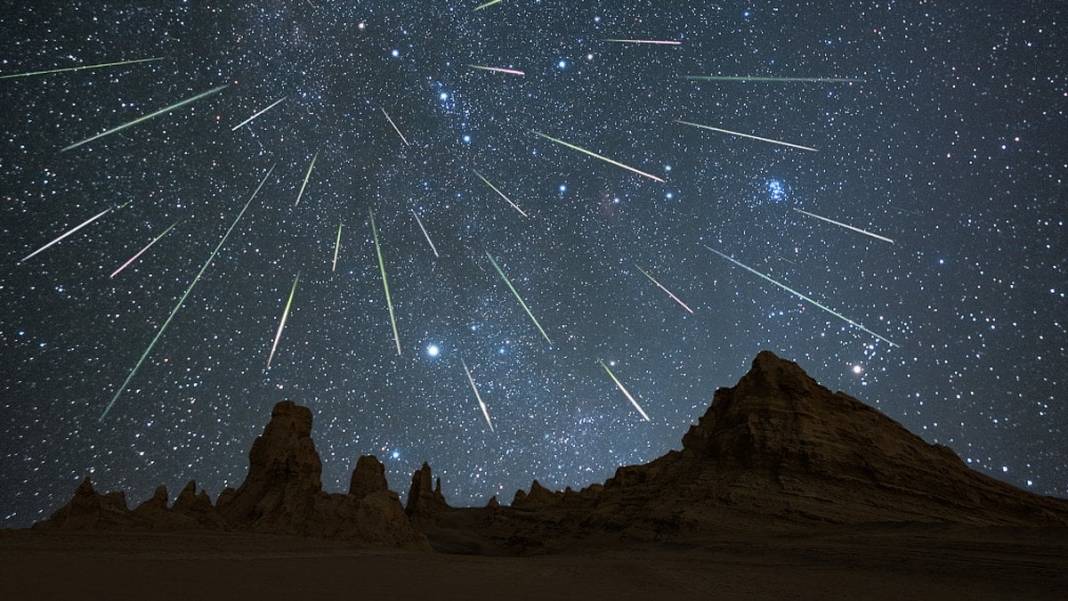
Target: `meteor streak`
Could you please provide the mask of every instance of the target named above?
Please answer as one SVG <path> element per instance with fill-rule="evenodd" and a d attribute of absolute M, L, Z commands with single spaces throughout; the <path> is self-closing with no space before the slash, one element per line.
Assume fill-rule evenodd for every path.
<path fill-rule="evenodd" d="M 502 192 L 476 170 L 473 170 L 476 175 L 488 186 L 501 197 L 518 212 L 525 217 L 529 216 L 517 205 L 512 201 Z"/>
<path fill-rule="evenodd" d="M 682 120 L 676 120 L 676 122 L 682 124 L 694 127 L 745 138 L 789 147 L 818 153 L 817 149 L 777 140 L 757 136 L 728 130 L 686 121 Z"/>
<path fill-rule="evenodd" d="M 265 113 L 286 99 L 286 96 L 283 96 L 265 108 L 257 112 L 248 118 L 237 125 L 233 127 L 231 131 L 235 131 L 240 128 L 251 122 L 259 116 Z"/>
<path fill-rule="evenodd" d="M 317 159 L 318 152 L 316 152 L 309 166 L 304 179 L 297 198 L 296 202 L 294 206 L 298 206 L 307 185 L 311 175 Z"/>
<path fill-rule="evenodd" d="M 536 135 L 587 155 L 653 180 L 662 183 L 665 181 L 658 177 L 621 163 L 580 147 L 561 140 L 533 130 Z"/>
<path fill-rule="evenodd" d="M 848 229 L 871 237 L 888 243 L 893 244 L 893 240 L 866 230 L 859 228 L 825 217 L 796 208 L 794 210 L 805 215 Z"/>
<path fill-rule="evenodd" d="M 186 99 L 149 114 L 143 116 L 70 145 L 62 149 L 61 152 L 65 152 L 109 135 L 115 133 L 142 122 L 170 112 L 185 105 L 195 101 L 215 94 L 225 89 L 229 85 L 223 85 Z"/>
<path fill-rule="evenodd" d="M 776 77 L 754 76 L 711 76 L 689 75 L 684 77 L 685 79 L 701 81 L 724 81 L 747 82 L 751 81 L 758 82 L 776 82 L 780 83 L 791 82 L 830 83 L 862 83 L 866 80 L 854 78 L 805 77 Z"/>
<path fill-rule="evenodd" d="M 75 227 L 62 234 L 53 240 L 28 255 L 19 261 L 20 264 L 33 257 L 92 223 L 112 210 L 112 208 L 108 208 Z"/>
<path fill-rule="evenodd" d="M 380 107 L 383 113 L 390 124 L 403 141 L 405 145 L 410 145 L 408 141 L 389 115 L 385 110 L 385 109 Z"/>
<path fill-rule="evenodd" d="M 635 265 L 636 268 L 659 288 L 663 291 L 683 308 L 693 315 L 694 311 L 689 307 L 673 293 L 661 284 L 651 275 L 638 265 Z"/>
<path fill-rule="evenodd" d="M 758 276 L 768 282 L 817 307 L 846 322 L 854 327 L 883 341 L 894 347 L 900 346 L 892 341 L 870 330 L 859 323 L 852 320 L 809 297 L 738 261 L 727 255 L 705 245 L 702 245 L 708 250 L 714 253 L 736 265 Z"/>
<path fill-rule="evenodd" d="M 551 345 L 551 341 L 542 327 L 529 308 L 491 254 L 487 250 L 486 254 L 491 263 L 528 315 L 547 342 Z"/>
<path fill-rule="evenodd" d="M 605 42 L 629 44 L 667 45 L 681 45 L 682 41 L 660 40 L 625 39 L 604 39 Z"/>
<path fill-rule="evenodd" d="M 274 166 L 272 166 L 260 183 L 203 265 L 181 297 L 168 317 L 160 327 L 150 343 L 98 419 L 102 422 L 136 374 L 175 316 L 183 305 L 186 299 L 216 256 L 268 179 L 273 171 Z"/>
<path fill-rule="evenodd" d="M 474 8 L 474 11 L 478 11 L 497 4 L 503 0 L 491 0 L 484 3 Z"/>
<path fill-rule="evenodd" d="M 650 421 L 650 419 L 628 390 L 627 390 L 610 369 L 602 360 L 598 360 L 601 366 L 619 389 L 625 396 L 633 406 L 641 415 L 645 421 Z"/>
<path fill-rule="evenodd" d="M 336 267 L 338 259 L 340 244 L 342 225 L 343 224 L 339 223 L 336 241 L 335 246 L 335 250 L 333 258 L 332 272 L 336 272 Z"/>
<path fill-rule="evenodd" d="M 143 248 L 115 270 L 109 277 L 113 278 L 136 260 L 157 242 L 169 233 L 179 222 L 178 220 L 169 227 L 150 242 Z"/>
<path fill-rule="evenodd" d="M 418 225 L 425 237 L 436 258 L 440 258 L 438 252 L 427 231 L 424 226 L 419 216 L 413 208 L 412 213 L 416 220 Z"/>
<path fill-rule="evenodd" d="M 86 70 L 90 70 L 127 65 L 163 60 L 162 56 L 161 57 L 151 58 L 122 61 L 72 67 L 51 69 L 4 75 L 0 75 L 0 80 L 30 77 L 67 72 L 72 72 Z"/>
<path fill-rule="evenodd" d="M 523 71 L 507 68 L 485 66 L 469 64 L 468 67 L 475 69 L 521 76 L 526 75 Z"/>
<path fill-rule="evenodd" d="M 373 211 L 369 210 L 370 220 L 375 247 L 386 299 L 394 338 L 395 340 L 398 357 L 402 354 L 393 306 L 390 293 L 383 257 L 380 246 L 377 230 L 374 219 Z"/>
<path fill-rule="evenodd" d="M 299 271 L 294 281 L 279 324 L 268 360 L 266 369 L 268 371 L 281 338 L 284 327 L 288 317 L 298 284 L 299 278 Z"/>
<path fill-rule="evenodd" d="M 464 368 L 470 386 L 475 395 L 480 407 L 488 426 L 493 433 L 495 431 L 489 415 L 487 406 L 482 399 L 468 367 L 463 359 L 461 357 L 461 362 Z"/>

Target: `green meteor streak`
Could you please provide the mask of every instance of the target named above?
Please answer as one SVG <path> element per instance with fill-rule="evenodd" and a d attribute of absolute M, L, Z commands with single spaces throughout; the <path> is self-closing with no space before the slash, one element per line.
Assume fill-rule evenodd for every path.
<path fill-rule="evenodd" d="M 866 80 L 855 78 L 835 78 L 813 77 L 777 77 L 755 76 L 710 76 L 688 75 L 683 77 L 688 80 L 707 81 L 726 81 L 745 82 L 749 81 L 760 82 L 798 82 L 821 83 L 862 83 Z"/>
<path fill-rule="evenodd" d="M 282 317 L 280 321 L 268 360 L 266 369 L 269 370 L 270 366 L 279 343 L 291 308 L 299 280 L 299 272 L 298 272 L 292 286 L 291 291 L 284 309 Z"/>
<path fill-rule="evenodd" d="M 645 421 L 650 421 L 649 417 L 627 389 L 623 385 L 605 363 L 601 360 L 598 361 L 607 374 L 636 410 L 638 411 Z"/>
<path fill-rule="evenodd" d="M 398 331 L 385 268 L 377 231 L 373 215 L 373 211 L 369 210 L 370 219 L 373 237 L 379 266 L 389 313 L 393 334 L 395 340 L 398 356 L 402 354 Z"/>
<path fill-rule="evenodd" d="M 491 0 L 484 3 L 474 8 L 474 11 L 478 11 L 497 4 L 503 0 Z"/>
<path fill-rule="evenodd" d="M 316 152 L 309 166 L 304 179 L 294 206 L 298 206 L 309 180 L 315 165 L 318 156 L 318 152 Z"/>
<path fill-rule="evenodd" d="M 533 130 L 536 135 L 587 155 L 648 178 L 658 182 L 663 183 L 663 179 L 598 154 L 578 146 Z"/>
<path fill-rule="evenodd" d="M 168 317 L 159 329 L 154 337 L 110 402 L 104 410 L 99 419 L 101 422 L 106 417 L 118 399 L 132 380 L 163 334 L 170 323 L 181 308 L 186 299 L 214 259 L 253 201 L 273 171 L 274 166 L 272 166 L 237 216 L 209 257 L 183 294 Z"/>
<path fill-rule="evenodd" d="M 67 72 L 72 72 L 86 70 L 90 70 L 141 63 L 163 60 L 162 56 L 157 58 L 136 59 L 132 60 L 97 64 L 74 67 L 60 68 L 4 75 L 0 75 L 0 80 L 20 78 L 53 74 Z"/>
<path fill-rule="evenodd" d="M 487 250 L 486 254 L 493 266 L 526 312 L 543 337 L 551 345 L 551 341 L 540 324 L 509 279 L 491 255 Z"/>
<path fill-rule="evenodd" d="M 70 145 L 62 149 L 61 152 L 65 152 L 109 135 L 115 133 L 142 122 L 167 113 L 188 104 L 200 99 L 217 93 L 228 87 L 228 85 L 223 85 L 194 96 L 134 120 Z"/>
<path fill-rule="evenodd" d="M 332 272 L 336 272 L 336 267 L 338 259 L 342 227 L 341 222 L 339 224 L 335 246 L 335 250 L 333 258 Z"/>

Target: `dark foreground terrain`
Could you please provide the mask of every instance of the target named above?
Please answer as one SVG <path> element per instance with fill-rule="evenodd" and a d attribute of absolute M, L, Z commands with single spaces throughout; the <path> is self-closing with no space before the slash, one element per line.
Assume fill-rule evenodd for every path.
<path fill-rule="evenodd" d="M 608 481 L 556 492 L 535 481 L 506 504 L 493 497 L 484 507 L 452 507 L 427 463 L 413 474 L 405 506 L 387 484 L 384 467 L 373 455 L 356 459 L 348 492 L 322 490 L 322 464 L 312 437 L 312 411 L 288 401 L 277 403 L 263 432 L 251 445 L 248 473 L 239 488 L 225 488 L 214 500 L 191 480 L 174 499 L 163 486 L 131 509 L 123 491 L 98 492 L 87 477 L 69 501 L 30 530 L 0 532 L 0 600 L 15 599 L 439 599 L 1068 599 L 1068 501 L 1031 494 L 969 469 L 949 447 L 930 444 L 858 399 L 822 387 L 795 364 L 763 351 L 734 387 L 717 389 L 711 407 L 683 437 L 681 448 L 643 465 L 620 467 Z"/>
<path fill-rule="evenodd" d="M 835 529 L 820 533 L 747 538 L 739 536 L 709 541 L 700 548 L 640 545 L 625 548 L 521 557 L 493 557 L 357 548 L 339 541 L 260 534 L 210 533 L 69 533 L 5 532 L 0 537 L 0 599 L 35 599 L 258 599 L 554 599 L 967 599 L 1068 599 L 1068 529 L 971 528 L 950 526 L 890 525 Z"/>

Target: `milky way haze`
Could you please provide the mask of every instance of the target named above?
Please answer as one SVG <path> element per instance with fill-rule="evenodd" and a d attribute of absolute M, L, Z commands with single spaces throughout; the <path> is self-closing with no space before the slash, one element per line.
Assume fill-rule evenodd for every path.
<path fill-rule="evenodd" d="M 27 525 L 58 505 L 86 473 L 104 490 L 124 488 L 138 501 L 162 481 L 174 490 L 191 477 L 214 493 L 243 479 L 248 447 L 278 400 L 288 398 L 313 409 L 326 489 L 343 490 L 358 454 L 382 457 L 395 490 L 424 459 L 431 462 L 452 504 L 475 504 L 538 480 L 554 487 L 582 485 L 666 452 L 710 402 L 714 388 L 733 384 L 760 348 L 795 359 L 819 381 L 866 400 L 929 440 L 951 445 L 971 466 L 1036 492 L 1068 495 L 1065 392 L 1068 245 L 1065 240 L 1068 79 L 1063 6 L 1053 2 L 904 3 L 548 2 L 506 0 L 475 12 L 477 2 L 262 1 L 238 3 L 32 2 L 0 11 L 0 75 L 153 58 L 161 60 L 0 80 L 2 102 L 0 284 L 0 513 L 4 525 Z M 278 165 L 121 395 L 117 391 L 272 165 Z M 80 141 L 222 86 L 217 92 L 63 152 Z M 22 258 L 105 210 L 101 217 L 34 257 Z M 387 274 L 400 354 L 387 307 L 382 273 Z M 865 328 L 858 327 L 768 281 L 773 280 Z M 369 217 L 373 210 L 383 260 L 380 268 Z M 562 141 L 629 167 L 613 165 L 556 141 Z M 637 44 L 609 40 L 676 41 L 682 44 Z"/>

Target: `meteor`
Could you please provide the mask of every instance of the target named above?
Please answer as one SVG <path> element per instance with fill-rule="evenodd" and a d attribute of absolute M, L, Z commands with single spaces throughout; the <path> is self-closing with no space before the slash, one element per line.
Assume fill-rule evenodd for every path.
<path fill-rule="evenodd" d="M 468 367 L 463 359 L 461 357 L 461 362 L 464 368 L 469 384 L 475 395 L 480 407 L 488 426 L 493 433 L 495 431 L 489 415 L 487 406 L 482 399 Z"/>
<path fill-rule="evenodd" d="M 91 137 L 70 145 L 62 149 L 61 152 L 65 152 L 109 135 L 123 130 L 137 124 L 170 112 L 185 105 L 215 94 L 225 89 L 229 85 L 223 85 L 186 99 L 149 114 L 95 135 Z"/>
<path fill-rule="evenodd" d="M 436 258 L 440 258 L 438 252 L 419 216 L 413 208 L 411 211 L 416 220 L 418 225 L 425 237 L 428 243 Z"/>
<path fill-rule="evenodd" d="M 108 208 L 75 227 L 62 234 L 53 240 L 26 256 L 18 262 L 20 264 L 35 256 L 92 223 L 112 210 L 112 208 Z"/>
<path fill-rule="evenodd" d="M 693 315 L 694 311 L 689 307 L 673 293 L 661 284 L 651 275 L 638 265 L 634 266 L 652 282 L 683 308 Z"/>
<path fill-rule="evenodd" d="M 280 340 L 286 322 L 288 317 L 298 284 L 299 278 L 299 271 L 294 281 L 279 324 L 268 360 L 266 370 L 269 370 L 272 361 Z"/>
<path fill-rule="evenodd" d="M 383 113 L 390 124 L 403 141 L 405 145 L 410 145 L 410 144 L 403 134 L 385 110 L 385 109 L 380 107 Z"/>
<path fill-rule="evenodd" d="M 649 416 L 644 411 L 631 394 L 617 378 L 606 364 L 601 360 L 597 360 L 611 379 L 633 406 L 640 414 L 645 421 L 650 421 Z"/>
<path fill-rule="evenodd" d="M 487 250 L 486 254 L 491 263 L 528 315 L 541 334 L 551 346 L 551 341 L 542 327 L 529 308 L 491 254 Z"/>
<path fill-rule="evenodd" d="M 497 4 L 503 0 L 490 0 L 474 8 L 474 11 L 478 11 Z"/>
<path fill-rule="evenodd" d="M 339 223 L 336 241 L 335 246 L 335 250 L 333 258 L 332 272 L 336 272 L 336 267 L 338 259 L 342 227 L 342 223 Z"/>
<path fill-rule="evenodd" d="M 672 45 L 677 46 L 682 44 L 682 41 L 660 40 L 627 39 L 604 39 L 605 42 L 628 44 L 666 45 Z"/>
<path fill-rule="evenodd" d="M 870 330 L 859 323 L 852 320 L 807 296 L 740 262 L 727 255 L 705 245 L 702 245 L 708 250 L 776 286 L 830 314 L 844 321 L 852 326 L 885 342 L 894 347 L 900 346 L 892 341 Z"/>
<path fill-rule="evenodd" d="M 286 96 L 283 96 L 265 108 L 257 112 L 250 117 L 233 127 L 231 131 L 235 131 L 239 129 L 276 106 L 286 99 Z"/>
<path fill-rule="evenodd" d="M 529 216 L 502 192 L 476 170 L 473 170 L 476 175 L 488 186 L 501 197 L 518 212 L 525 217 Z"/>
<path fill-rule="evenodd" d="M 536 131 L 532 132 L 541 137 L 600 160 L 661 183 L 666 181 L 658 177 L 621 163 L 580 147 Z"/>
<path fill-rule="evenodd" d="M 707 81 L 759 82 L 774 82 L 778 83 L 795 82 L 822 83 L 863 83 L 865 79 L 849 78 L 807 77 L 777 77 L 755 76 L 710 76 L 688 75 L 683 77 L 688 80 Z"/>
<path fill-rule="evenodd" d="M 394 338 L 395 340 L 398 356 L 401 356 L 401 346 L 392 302 L 383 258 L 378 237 L 377 229 L 374 220 L 373 211 L 369 210 L 370 220 L 375 247 L 386 299 Z"/>
<path fill-rule="evenodd" d="M 526 75 L 523 71 L 507 68 L 485 66 L 469 64 L 468 67 L 475 69 L 521 76 Z"/>
<path fill-rule="evenodd" d="M 682 120 L 676 120 L 677 123 L 708 130 L 740 137 L 789 147 L 817 153 L 817 149 L 777 140 L 757 136 L 718 128 Z"/>
<path fill-rule="evenodd" d="M 51 69 L 3 75 L 0 75 L 0 80 L 30 77 L 46 75 L 67 72 L 72 72 L 86 70 L 92 70 L 134 64 L 164 60 L 161 56 L 154 58 L 149 58 L 96 64 L 73 67 Z"/>
<path fill-rule="evenodd" d="M 260 183 L 203 265 L 181 297 L 148 346 L 102 413 L 98 420 L 102 421 L 106 417 L 118 399 L 135 376 L 146 359 L 160 339 L 166 329 L 183 305 L 186 299 L 212 262 L 235 228 L 274 170 L 274 166 L 272 166 Z"/>
<path fill-rule="evenodd" d="M 318 152 L 316 152 L 309 166 L 304 179 L 297 198 L 296 202 L 294 206 L 298 206 L 307 185 L 311 175 L 317 159 Z"/>
<path fill-rule="evenodd" d="M 885 242 L 893 244 L 893 240 L 866 230 L 859 228 L 825 217 L 796 208 L 794 210 L 805 215 L 857 232 Z"/>
<path fill-rule="evenodd" d="M 136 260 L 157 242 L 169 233 L 179 222 L 180 220 L 174 223 L 151 241 L 143 248 L 115 270 L 109 277 L 113 278 Z"/>

